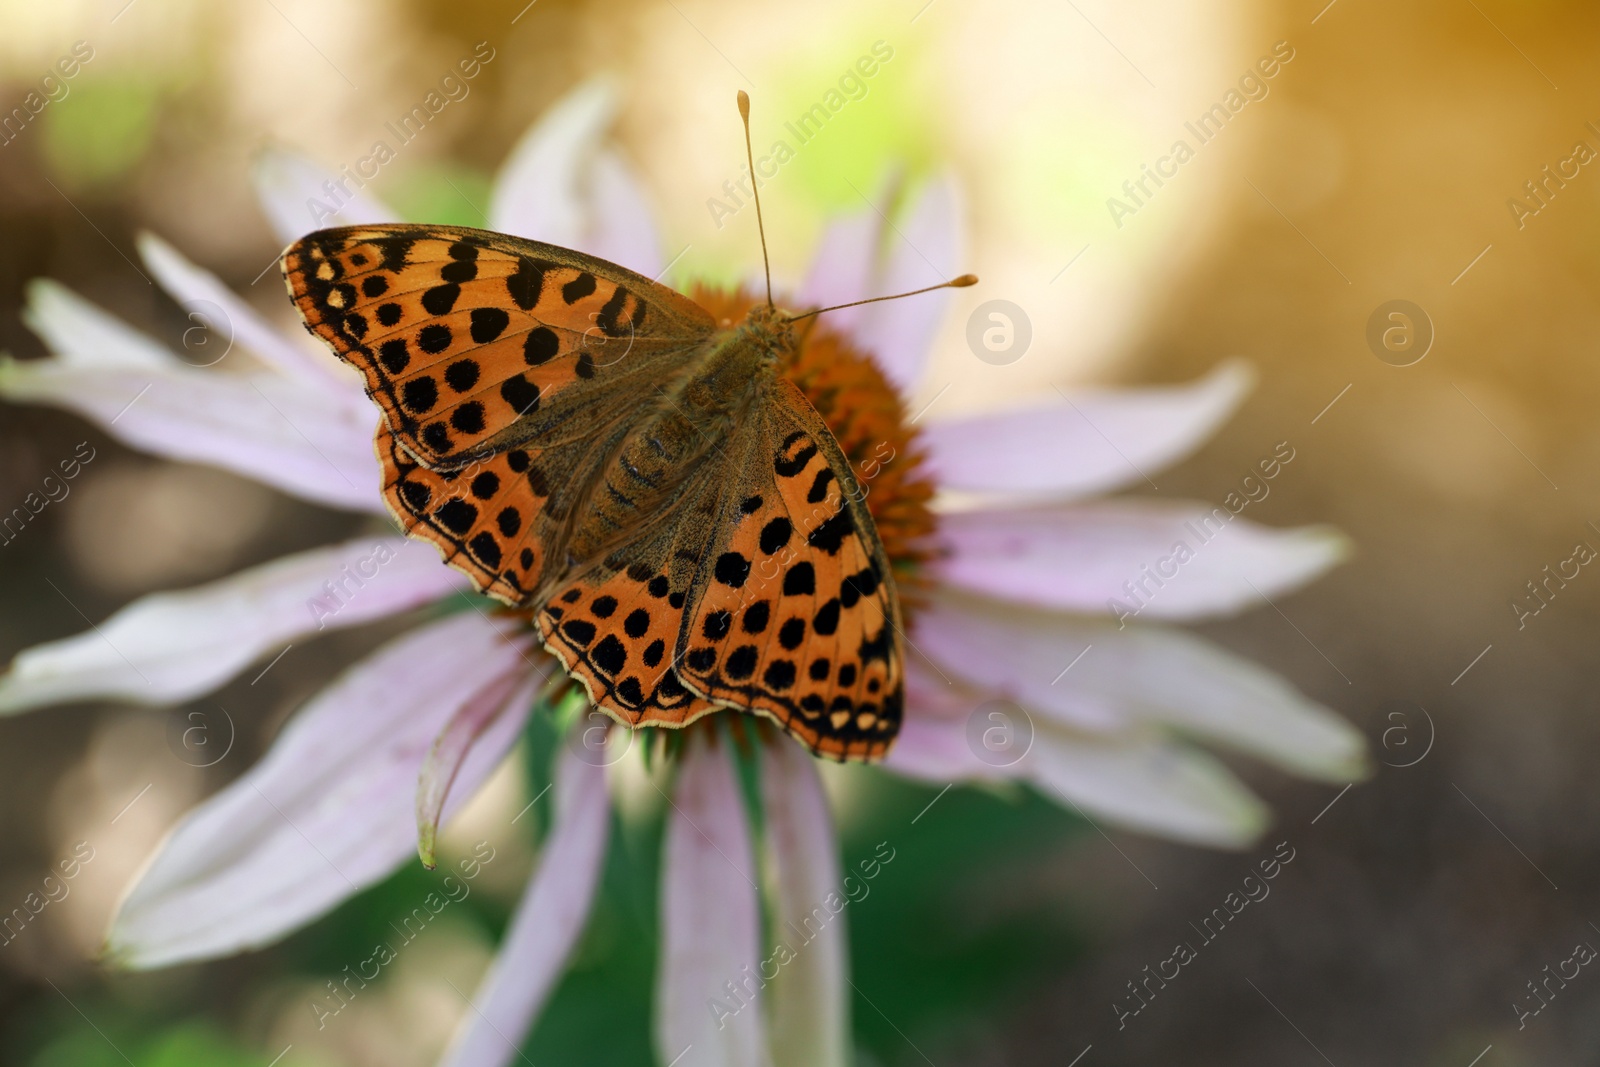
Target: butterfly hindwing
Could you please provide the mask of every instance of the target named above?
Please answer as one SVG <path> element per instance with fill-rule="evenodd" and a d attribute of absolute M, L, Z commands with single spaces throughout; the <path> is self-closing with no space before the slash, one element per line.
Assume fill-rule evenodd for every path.
<path fill-rule="evenodd" d="M 710 539 L 707 522 L 716 502 L 714 470 L 704 470 L 689 478 L 673 509 L 645 537 L 618 550 L 560 588 L 538 614 L 537 621 L 545 645 L 585 687 L 593 702 L 626 724 L 681 727 L 722 706 L 685 688 L 676 651 L 688 594 Z"/>
<path fill-rule="evenodd" d="M 383 474 L 385 502 L 407 533 L 433 542 L 446 562 L 469 576 L 479 590 L 512 607 L 525 606 L 546 579 L 564 572 L 569 517 L 583 505 L 587 489 L 596 480 L 629 427 L 621 420 L 595 428 L 591 436 L 574 438 L 546 448 L 516 447 L 475 458 L 463 468 L 435 470 L 422 465 L 402 447 L 386 424 L 378 428 L 375 445 Z"/>
<path fill-rule="evenodd" d="M 678 356 L 704 341 L 715 328 L 709 315 L 686 297 L 624 268 L 570 250 L 462 226 L 374 225 L 316 231 L 284 252 L 283 270 L 292 297 L 311 331 L 363 374 L 367 388 L 402 446 L 427 467 L 465 466 L 482 454 L 524 444 L 545 446 L 592 429 L 594 400 L 620 411 L 628 399 L 617 381 L 662 376 L 658 361 Z"/>
<path fill-rule="evenodd" d="M 387 426 L 381 424 L 374 443 L 383 473 L 385 502 L 408 534 L 433 542 L 446 562 L 469 576 L 479 590 L 513 606 L 526 600 L 544 571 L 545 546 L 533 531 L 551 491 L 541 470 L 534 465 L 540 453 L 516 449 L 482 458 L 459 470 L 435 471 L 422 466 L 402 448 Z"/>

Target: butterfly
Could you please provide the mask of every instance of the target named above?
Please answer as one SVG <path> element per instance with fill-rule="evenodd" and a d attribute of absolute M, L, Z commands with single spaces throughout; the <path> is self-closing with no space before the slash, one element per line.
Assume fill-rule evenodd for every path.
<path fill-rule="evenodd" d="M 618 265 L 568 249 L 484 230 L 450 226 L 386 224 L 321 229 L 292 244 L 281 258 L 286 285 L 309 331 L 360 373 L 383 418 L 375 439 L 387 505 L 408 534 L 431 542 L 484 593 L 512 607 L 531 610 L 541 640 L 598 707 L 626 726 L 681 727 L 722 708 L 768 717 L 817 754 L 841 760 L 875 760 L 888 753 L 904 711 L 904 636 L 895 582 L 859 482 L 824 419 L 779 368 L 797 344 L 795 319 L 768 302 L 726 328 L 688 297 Z"/>

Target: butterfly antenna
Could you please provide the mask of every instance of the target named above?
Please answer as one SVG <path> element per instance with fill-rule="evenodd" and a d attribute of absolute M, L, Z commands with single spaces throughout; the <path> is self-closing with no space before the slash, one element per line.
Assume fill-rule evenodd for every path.
<path fill-rule="evenodd" d="M 860 305 L 903 298 L 946 288 L 957 288 L 968 287 L 978 283 L 977 275 L 965 274 L 952 280 L 935 285 L 903 293 L 871 298 L 814 310 L 790 317 L 784 321 L 791 323 L 827 312 Z"/>
<path fill-rule="evenodd" d="M 769 262 L 758 191 L 758 178 L 754 169 L 749 122 L 750 101 L 746 92 L 739 90 L 737 96 L 738 106 L 743 123 L 747 152 L 747 161 L 752 182 L 752 193 L 755 204 L 762 247 L 768 307 L 773 307 Z"/>

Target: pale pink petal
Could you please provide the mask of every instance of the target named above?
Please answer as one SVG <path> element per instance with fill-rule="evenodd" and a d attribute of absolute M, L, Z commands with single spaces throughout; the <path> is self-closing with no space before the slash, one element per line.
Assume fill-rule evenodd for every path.
<path fill-rule="evenodd" d="M 906 682 L 907 711 L 899 734 L 883 764 L 886 769 L 902 775 L 941 784 L 1015 777 L 1018 773 L 1015 763 L 983 762 L 967 739 L 968 720 L 989 697 L 975 695 L 970 688 L 952 684 L 915 656 L 907 659 Z"/>
<path fill-rule="evenodd" d="M 0 395 L 14 401 L 43 403 L 72 410 L 96 422 L 126 444 L 163 456 L 221 467 L 310 500 L 330 506 L 383 513 L 372 438 L 379 416 L 373 406 L 354 407 L 343 389 L 294 381 L 275 373 L 236 374 L 187 366 L 133 329 L 104 314 L 84 316 L 82 303 L 55 285 L 37 284 L 31 290 L 27 321 L 49 343 L 66 342 L 57 358 L 21 361 L 0 358 Z M 88 356 L 83 348 L 97 338 L 112 341 L 96 356 Z"/>
<path fill-rule="evenodd" d="M 1279 676 L 1183 632 L 1143 625 L 1120 628 L 1111 623 L 939 595 L 919 611 L 913 636 L 917 648 L 937 662 L 944 675 L 982 692 L 1014 701 L 1033 713 L 1038 724 L 1107 734 L 1159 728 L 1220 743 L 1269 761 L 1290 772 L 1335 781 L 1349 781 L 1365 773 L 1364 743 L 1361 734 L 1331 711 L 1303 697 Z M 942 718 L 957 716 L 960 700 L 922 683 L 928 672 L 923 669 L 907 691 L 914 708 L 932 702 L 956 703 Z M 908 731 L 913 719 L 942 717 L 915 712 L 907 716 Z M 968 698 L 967 709 L 975 709 L 983 701 Z"/>
<path fill-rule="evenodd" d="M 1227 848 L 1242 848 L 1255 840 L 1270 820 L 1266 808 L 1223 764 L 1197 749 L 1152 737 L 1089 737 L 1048 729 L 1037 730 L 1031 749 L 1018 765 L 1044 795 L 1076 806 L 1091 818 L 1099 816 L 1126 828 L 1197 845 Z"/>
<path fill-rule="evenodd" d="M 1093 819 L 1105 819 L 1128 829 L 1191 843 L 1229 848 L 1250 843 L 1267 823 L 1266 810 L 1226 767 L 1199 750 L 1171 741 L 1153 729 L 1135 726 L 1113 734 L 1088 734 L 1063 726 L 1051 714 L 950 685 L 922 665 L 911 664 L 906 676 L 907 720 L 885 763 L 885 769 L 934 784 L 1025 779 L 1045 796 Z M 1014 750 L 983 753 L 982 728 L 1003 727 Z M 993 721 L 989 714 L 998 709 L 1005 719 Z M 978 730 L 970 723 L 979 716 Z"/>
<path fill-rule="evenodd" d="M 767 839 L 776 894 L 771 917 L 773 943 L 760 973 L 771 978 L 771 1042 L 775 1067 L 842 1067 L 850 1061 L 849 1002 L 847 988 L 848 952 L 844 911 L 846 904 L 832 816 L 812 755 L 785 736 L 762 747 L 762 785 Z M 780 944 L 794 954 L 791 960 L 777 950 Z"/>
<path fill-rule="evenodd" d="M 501 1067 L 519 1061 L 519 1046 L 545 1003 L 585 925 L 606 852 L 610 810 L 602 766 L 576 757 L 574 749 L 567 749 L 556 775 L 555 822 L 540 855 L 538 871 L 529 883 L 495 961 L 475 995 L 471 1010 L 465 1017 L 439 1067 Z"/>
<path fill-rule="evenodd" d="M 483 678 L 499 679 L 530 655 L 531 638 L 508 621 L 494 622 L 466 612 L 426 626 L 386 646 L 346 672 L 297 714 L 258 765 L 183 818 L 121 902 L 108 937 L 107 953 L 112 962 L 125 967 L 144 968 L 225 955 L 268 944 L 387 875 L 414 850 L 415 832 L 410 799 L 428 745 L 452 715 L 475 696 Z M 499 729 L 487 735 L 457 775 L 456 795 L 469 796 L 503 756 L 510 739 Z"/>
<path fill-rule="evenodd" d="M 308 157 L 280 147 L 270 147 L 258 156 L 252 169 L 252 176 L 261 205 L 278 239 L 286 245 L 315 230 L 346 225 L 391 223 L 401 221 L 395 212 L 375 196 L 356 185 L 356 179 L 336 174 Z"/>
<path fill-rule="evenodd" d="M 1022 778 L 1028 780 L 1043 795 L 1092 819 L 1104 819 L 1121 827 L 1189 843 L 1218 847 L 1238 847 L 1251 842 L 1266 824 L 1266 809 L 1223 765 L 1201 751 L 1165 738 L 1157 731 L 1135 728 L 1112 734 L 1093 735 L 1066 728 L 1044 713 L 945 687 L 927 671 L 908 671 L 908 713 L 899 737 L 884 764 L 888 770 L 934 784 Z M 982 759 L 982 729 L 991 725 L 988 713 L 997 707 L 1005 717 L 1003 725 L 1017 750 Z M 981 715 L 979 730 L 973 730 L 968 720 Z"/>
<path fill-rule="evenodd" d="M 942 488 L 973 492 L 1059 498 L 1092 495 L 1136 484 L 1196 450 L 1235 410 L 1254 383 L 1254 372 L 1245 362 L 1231 359 L 1190 385 L 1126 390 L 1080 390 L 1053 397 L 1043 405 L 930 423 L 923 434 L 930 470 Z"/>
<path fill-rule="evenodd" d="M 1143 619 L 1191 619 L 1230 614 L 1267 605 L 1267 599 L 1305 585 L 1348 557 L 1351 543 L 1340 531 L 1323 526 L 1282 529 L 1261 526 L 1223 507 L 1194 502 L 1126 499 L 1093 503 L 969 511 L 941 516 L 940 536 L 951 551 L 932 565 L 939 580 L 966 590 L 1048 608 Z"/>
<path fill-rule="evenodd" d="M 12 714 L 51 704 L 90 699 L 115 700 L 156 705 L 180 702 L 216 688 L 253 662 L 278 653 L 305 634 L 356 625 L 426 604 L 468 586 L 463 576 L 441 563 L 428 547 L 400 537 L 374 536 L 288 556 L 192 589 L 154 594 L 132 602 L 89 631 L 22 651 L 0 681 L 0 714 Z"/>
<path fill-rule="evenodd" d="M 664 268 L 655 215 L 638 176 L 622 155 L 614 149 L 602 148 L 595 153 L 586 184 L 588 220 L 587 234 L 578 246 L 593 255 L 628 267 L 649 277 L 657 278 Z"/>
<path fill-rule="evenodd" d="M 284 374 L 324 386 L 332 384 L 343 387 L 353 403 L 367 403 L 358 374 L 332 357 L 325 347 L 304 337 L 289 337 L 271 327 L 248 303 L 238 297 L 210 272 L 201 269 L 155 235 L 143 232 L 137 240 L 142 260 L 155 278 L 189 316 L 194 325 L 185 332 L 186 364 L 205 366 L 218 365 L 235 347 L 254 355 Z M 281 295 L 281 289 L 274 285 L 273 295 Z"/>
<path fill-rule="evenodd" d="M 642 190 L 619 156 L 601 147 L 617 111 L 617 93 L 610 81 L 598 77 L 578 87 L 551 106 L 513 148 L 497 177 L 489 211 L 491 229 L 598 255 L 652 277 L 661 271 L 659 240 Z"/>
<path fill-rule="evenodd" d="M 64 286 L 49 279 L 35 278 L 25 286 L 26 300 L 21 318 L 63 365 L 79 370 L 108 370 L 163 371 L 178 365 L 179 359 L 161 344 L 132 328 Z"/>
<path fill-rule="evenodd" d="M 431 870 L 436 866 L 435 847 L 438 828 L 445 804 L 465 759 L 484 735 L 503 719 L 510 717 L 520 722 L 533 703 L 535 694 L 544 679 L 525 670 L 513 669 L 501 678 L 485 684 L 469 702 L 458 709 L 441 730 L 429 750 L 419 775 L 415 801 L 418 835 L 418 855 L 425 867 Z"/>
<path fill-rule="evenodd" d="M 711 743 L 708 731 L 695 730 L 687 738 L 665 834 L 661 891 L 662 929 L 655 998 L 655 1047 L 660 1064 L 677 1062 L 680 1067 L 755 1067 L 769 1063 L 759 972 L 761 919 L 754 858 L 744 801 L 727 749 Z"/>
<path fill-rule="evenodd" d="M 966 272 L 960 196 L 954 178 L 944 177 L 926 187 L 890 234 L 885 267 L 874 280 L 877 291 L 869 295 L 887 295 L 938 284 Z M 918 380 L 954 298 L 949 290 L 862 307 L 860 318 L 849 331 L 876 360 L 892 384 L 908 393 Z"/>
<path fill-rule="evenodd" d="M 861 211 L 835 219 L 828 224 L 814 253 L 811 267 L 794 300 L 796 309 L 833 306 L 884 294 L 869 290 L 875 270 L 884 227 L 883 217 L 877 208 L 867 207 Z M 828 313 L 822 320 L 829 329 L 848 334 L 855 330 L 866 308 L 858 307 Z"/>

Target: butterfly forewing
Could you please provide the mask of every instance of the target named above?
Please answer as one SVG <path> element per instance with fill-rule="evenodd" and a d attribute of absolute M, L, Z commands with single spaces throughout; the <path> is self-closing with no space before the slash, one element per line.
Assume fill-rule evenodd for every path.
<path fill-rule="evenodd" d="M 470 576 L 479 589 L 513 606 L 528 602 L 552 553 L 559 556 L 565 521 L 659 383 L 671 379 L 714 328 L 709 315 L 685 297 L 620 267 L 563 249 L 467 228 L 394 225 L 350 227 L 313 233 L 290 247 L 282 259 L 288 288 L 309 329 L 361 372 L 385 419 L 375 442 L 390 508 L 409 532 L 435 543 L 448 562 Z"/>
<path fill-rule="evenodd" d="M 565 419 L 549 410 L 566 393 L 598 393 L 609 379 L 646 374 L 658 360 L 669 360 L 705 340 L 715 327 L 708 314 L 686 298 L 631 271 L 569 250 L 469 228 L 394 225 L 340 228 L 313 233 L 285 251 L 283 265 L 289 291 L 311 330 L 364 375 L 366 386 L 400 443 L 427 467 L 463 466 L 480 454 L 535 437 L 533 423 L 562 422 L 570 433 L 584 433 L 576 397 L 566 396 Z"/>

